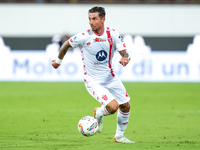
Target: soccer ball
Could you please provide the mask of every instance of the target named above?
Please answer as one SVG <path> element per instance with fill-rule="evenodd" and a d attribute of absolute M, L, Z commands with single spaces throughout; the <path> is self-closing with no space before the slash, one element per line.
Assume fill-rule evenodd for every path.
<path fill-rule="evenodd" d="M 94 135 L 97 131 L 98 129 L 98 125 L 97 121 L 94 117 L 88 116 L 86 116 L 81 119 L 80 120 L 78 124 L 78 129 L 81 134 L 85 136 L 90 136 Z"/>

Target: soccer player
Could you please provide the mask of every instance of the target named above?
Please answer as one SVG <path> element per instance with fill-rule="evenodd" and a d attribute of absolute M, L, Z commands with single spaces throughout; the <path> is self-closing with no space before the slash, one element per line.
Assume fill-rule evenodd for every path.
<path fill-rule="evenodd" d="M 80 47 L 82 56 L 84 75 L 84 80 L 87 91 L 103 106 L 94 108 L 94 116 L 97 120 L 99 128 L 98 127 L 98 132 L 102 132 L 103 122 L 103 117 L 109 115 L 113 114 L 117 111 L 117 126 L 116 133 L 114 137 L 114 142 L 121 143 L 134 143 L 134 141 L 129 140 L 124 136 L 124 132 L 127 126 L 129 118 L 130 112 L 130 104 L 129 102 L 130 98 L 126 91 L 125 87 L 113 71 L 112 64 L 112 60 L 115 49 L 119 52 L 122 57 L 118 62 L 124 67 L 128 64 L 130 59 L 128 54 L 126 50 L 126 46 L 122 39 L 117 31 L 109 27 L 104 27 L 105 17 L 105 9 L 102 7 L 94 7 L 88 10 L 88 14 L 89 18 L 89 22 L 91 29 L 79 33 L 72 37 L 61 46 L 58 56 L 57 60 L 52 60 L 52 65 L 55 69 L 59 67 L 69 47 L 74 47 L 72 48 Z"/>

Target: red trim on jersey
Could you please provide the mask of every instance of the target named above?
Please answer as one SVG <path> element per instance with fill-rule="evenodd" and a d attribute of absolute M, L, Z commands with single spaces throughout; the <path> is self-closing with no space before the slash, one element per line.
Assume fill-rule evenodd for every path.
<path fill-rule="evenodd" d="M 72 46 L 68 40 L 69 45 L 72 47 Z"/>
<path fill-rule="evenodd" d="M 103 34 L 98 34 L 94 33 L 95 35 L 100 36 L 104 34 L 102 33 Z"/>
<path fill-rule="evenodd" d="M 114 78 L 115 74 L 114 75 L 113 70 L 111 64 L 111 54 L 113 43 L 113 42 L 110 32 L 109 28 L 107 26 L 107 29 L 106 34 L 107 32 L 108 41 L 110 45 L 109 55 L 109 59 L 108 63 L 110 70 L 111 68 L 111 73 Z"/>
<path fill-rule="evenodd" d="M 119 52 L 127 50 L 128 49 L 122 49 L 124 50 L 117 51 Z"/>

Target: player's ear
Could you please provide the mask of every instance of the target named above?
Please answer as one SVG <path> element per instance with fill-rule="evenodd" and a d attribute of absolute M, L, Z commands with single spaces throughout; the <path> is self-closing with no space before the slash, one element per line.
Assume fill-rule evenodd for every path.
<path fill-rule="evenodd" d="M 104 17 L 101 19 L 103 24 L 105 21 L 105 17 Z"/>

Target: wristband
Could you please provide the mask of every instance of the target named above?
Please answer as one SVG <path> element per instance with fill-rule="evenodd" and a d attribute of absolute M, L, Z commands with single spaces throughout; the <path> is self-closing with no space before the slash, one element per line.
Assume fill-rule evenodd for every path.
<path fill-rule="evenodd" d="M 56 62 L 57 64 L 61 64 L 62 63 L 62 59 L 57 58 Z"/>

